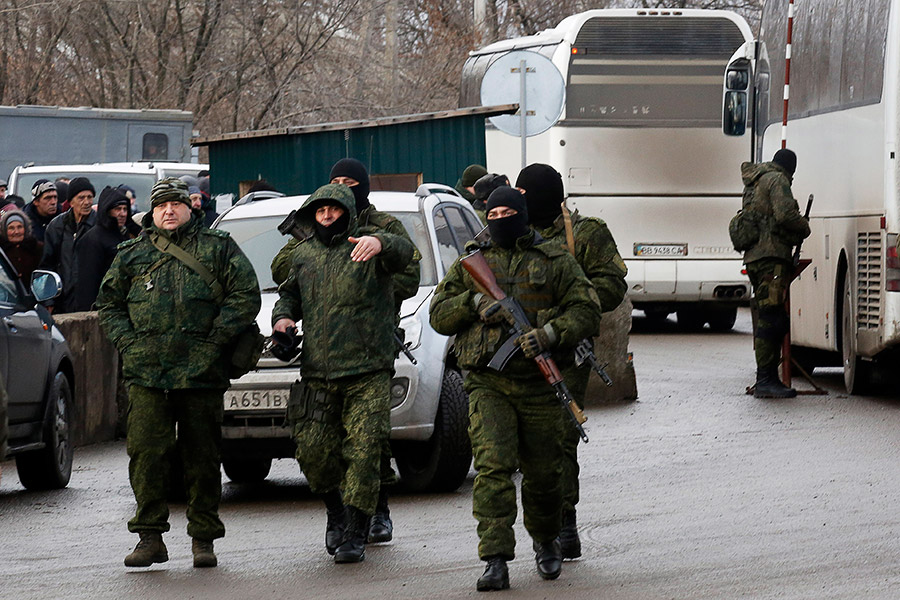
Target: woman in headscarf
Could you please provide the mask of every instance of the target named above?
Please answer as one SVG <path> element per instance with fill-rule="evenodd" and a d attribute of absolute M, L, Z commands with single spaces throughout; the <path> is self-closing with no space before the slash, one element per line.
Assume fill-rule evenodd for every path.
<path fill-rule="evenodd" d="M 10 260 L 18 275 L 28 288 L 32 273 L 38 266 L 41 260 L 43 252 L 43 243 L 35 239 L 31 231 L 31 224 L 25 213 L 17 209 L 3 212 L 0 218 L 0 246 Z"/>

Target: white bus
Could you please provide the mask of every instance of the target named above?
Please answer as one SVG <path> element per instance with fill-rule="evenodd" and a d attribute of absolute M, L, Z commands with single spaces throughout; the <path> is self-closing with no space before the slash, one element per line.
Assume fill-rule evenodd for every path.
<path fill-rule="evenodd" d="M 791 334 L 795 353 L 808 366 L 843 363 L 845 384 L 849 393 L 859 393 L 882 374 L 895 370 L 895 350 L 900 342 L 900 264 L 897 257 L 897 233 L 900 229 L 900 162 L 897 157 L 900 78 L 900 0 L 796 0 L 793 29 L 787 146 L 798 154 L 798 166 L 792 185 L 802 209 L 809 194 L 814 194 L 810 223 L 811 235 L 802 245 L 802 256 L 813 261 L 791 288 Z M 769 2 L 764 6 L 759 41 L 749 43 L 735 54 L 725 79 L 725 133 L 752 139 L 757 160 L 769 160 L 781 144 L 788 2 Z"/>
<path fill-rule="evenodd" d="M 596 9 L 566 18 L 555 28 L 532 36 L 498 42 L 471 53 L 462 70 L 461 106 L 480 105 L 480 85 L 486 69 L 494 60 L 513 50 L 531 50 L 552 59 L 566 83 L 566 99 L 561 120 L 546 132 L 527 139 L 527 161 L 549 163 L 564 176 L 569 206 L 583 215 L 600 217 L 608 223 L 629 270 L 627 280 L 631 302 L 650 317 L 662 318 L 675 311 L 680 325 L 694 330 L 708 322 L 714 331 L 731 329 L 739 304 L 748 302 L 750 288 L 738 253 L 734 251 L 727 235 L 727 223 L 740 206 L 741 184 L 739 164 L 750 157 L 750 142 L 721 135 L 721 84 L 730 56 L 753 35 L 744 19 L 733 12 L 683 9 L 671 10 Z M 521 167 L 520 140 L 489 126 L 486 137 L 488 170 L 507 174 L 513 183 Z"/>

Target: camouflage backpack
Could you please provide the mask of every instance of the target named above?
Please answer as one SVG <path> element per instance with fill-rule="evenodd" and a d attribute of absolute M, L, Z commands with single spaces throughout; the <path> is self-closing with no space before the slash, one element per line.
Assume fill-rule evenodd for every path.
<path fill-rule="evenodd" d="M 755 216 L 754 211 L 741 209 L 737 213 L 731 220 L 728 228 L 731 241 L 735 250 L 739 252 L 744 252 L 752 248 L 759 241 L 760 229 L 758 220 Z"/>

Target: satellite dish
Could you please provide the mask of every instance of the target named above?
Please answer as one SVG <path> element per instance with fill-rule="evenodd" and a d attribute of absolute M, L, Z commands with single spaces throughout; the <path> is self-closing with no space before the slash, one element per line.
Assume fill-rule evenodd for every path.
<path fill-rule="evenodd" d="M 500 130 L 510 135 L 530 137 L 546 131 L 560 119 L 565 100 L 565 81 L 556 66 L 546 56 L 530 51 L 513 51 L 496 60 L 487 70 L 481 83 L 481 102 L 483 106 L 519 103 L 520 112 L 513 115 L 498 115 L 490 118 L 491 123 Z M 525 68 L 523 78 L 523 64 Z"/>

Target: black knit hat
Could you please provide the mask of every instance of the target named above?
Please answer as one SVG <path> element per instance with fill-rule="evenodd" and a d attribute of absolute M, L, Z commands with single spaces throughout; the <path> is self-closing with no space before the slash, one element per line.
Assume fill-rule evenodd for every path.
<path fill-rule="evenodd" d="M 795 173 L 797 161 L 796 153 L 786 148 L 777 151 L 774 156 L 772 162 L 782 167 L 791 177 Z"/>
<path fill-rule="evenodd" d="M 525 190 L 525 197 L 528 208 L 530 222 L 541 228 L 550 226 L 561 213 L 561 204 L 564 200 L 564 190 L 561 175 L 552 167 L 545 164 L 535 163 L 524 168 L 520 173 L 516 181 L 516 187 Z"/>
<path fill-rule="evenodd" d="M 70 203 L 80 192 L 89 191 L 95 195 L 96 191 L 87 177 L 76 177 L 69 182 L 68 187 L 68 199 Z"/>
<path fill-rule="evenodd" d="M 360 161 L 354 158 L 343 158 L 336 162 L 332 168 L 329 177 L 329 181 L 333 181 L 337 177 L 346 177 L 351 178 L 357 181 L 358 185 L 350 187 L 355 199 L 357 215 L 369 205 L 368 197 L 370 190 L 370 181 L 368 172 L 364 164 Z"/>
<path fill-rule="evenodd" d="M 527 215 L 527 205 L 524 196 L 517 190 L 508 186 L 501 186 L 493 191 L 488 198 L 486 205 L 486 211 L 488 212 L 496 207 L 508 207 L 516 210 L 519 214 L 523 214 Z"/>

